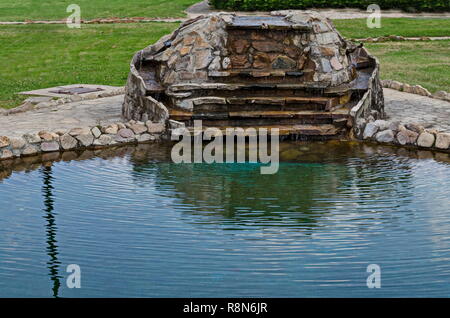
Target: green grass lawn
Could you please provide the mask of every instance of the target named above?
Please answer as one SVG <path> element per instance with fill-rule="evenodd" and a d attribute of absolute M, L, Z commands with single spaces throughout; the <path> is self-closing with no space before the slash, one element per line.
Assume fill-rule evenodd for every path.
<path fill-rule="evenodd" d="M 71 14 L 66 12 L 67 6 L 73 3 L 78 4 L 81 9 L 81 18 L 86 19 L 115 17 L 182 17 L 186 15 L 182 11 L 200 0 L 100 0 L 79 0 L 75 1 L 61 0 L 0 0 L 0 21 L 46 20 L 57 20 L 66 18 Z"/>
<path fill-rule="evenodd" d="M 450 36 L 450 19 L 422 19 L 400 18 L 382 18 L 381 28 L 377 29 L 378 28 L 371 29 L 367 27 L 366 19 L 338 20 L 334 20 L 333 22 L 342 35 L 348 38 L 361 38 L 397 35 L 407 37 L 415 37 L 426 36 L 431 37 L 446 36 Z"/>
<path fill-rule="evenodd" d="M 0 26 L 0 107 L 15 107 L 25 98 L 16 94 L 17 92 L 61 85 L 78 83 L 95 84 L 124 85 L 129 71 L 129 64 L 133 53 L 153 43 L 163 35 L 169 33 L 179 25 L 174 23 L 144 23 L 140 24 L 123 24 L 83 25 L 81 29 L 69 29 L 64 25 L 34 25 Z M 425 42 L 391 42 L 366 45 L 371 52 L 380 58 L 382 66 L 382 78 L 393 79 L 413 84 L 420 84 L 432 91 L 443 90 L 450 91 L 450 41 L 427 41 Z"/>
<path fill-rule="evenodd" d="M 419 84 L 433 92 L 440 90 L 450 91 L 450 40 L 443 41 L 397 42 L 375 43 L 366 45 L 370 52 L 379 58 L 381 65 L 381 77 L 384 79 L 392 79 L 411 84 Z"/>
<path fill-rule="evenodd" d="M 162 36 L 176 28 L 179 24 L 165 23 L 147 23 L 143 24 L 85 25 L 80 29 L 70 29 L 63 25 L 44 25 L 0 26 L 0 107 L 10 107 L 18 105 L 24 98 L 14 93 L 28 90 L 77 83 L 119 85 L 125 85 L 129 70 L 129 63 L 134 53 L 158 40 Z"/>

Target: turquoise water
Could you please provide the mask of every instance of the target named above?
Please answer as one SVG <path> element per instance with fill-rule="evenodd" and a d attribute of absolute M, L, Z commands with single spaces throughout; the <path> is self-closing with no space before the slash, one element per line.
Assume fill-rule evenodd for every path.
<path fill-rule="evenodd" d="M 258 164 L 171 164 L 168 158 L 168 149 L 163 146 L 145 146 L 101 154 L 92 152 L 82 160 L 17 163 L 7 167 L 3 162 L 0 186 L 0 297 L 326 297 L 351 297 L 450 296 L 450 167 L 447 156 L 419 153 L 358 145 L 316 144 L 282 144 L 283 162 L 277 175 L 261 175 Z M 381 289 L 369 289 L 366 285 L 368 264 L 378 264 L 381 268 Z M 68 264 L 78 264 L 81 269 L 81 289 L 69 289 L 66 284 Z"/>

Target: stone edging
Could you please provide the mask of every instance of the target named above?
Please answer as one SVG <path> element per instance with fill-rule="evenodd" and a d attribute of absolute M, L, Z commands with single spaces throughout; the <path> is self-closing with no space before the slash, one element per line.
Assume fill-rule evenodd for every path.
<path fill-rule="evenodd" d="M 440 131 L 433 129 L 426 129 L 422 126 L 416 123 L 402 123 L 398 121 L 390 121 L 382 120 L 386 116 L 384 112 L 380 112 L 370 107 L 370 103 L 374 96 L 371 95 L 373 91 L 371 86 L 378 83 L 373 81 L 369 86 L 369 89 L 356 106 L 354 106 L 350 112 L 352 119 L 351 124 L 352 128 L 350 136 L 360 140 L 373 141 L 384 144 L 397 145 L 409 147 L 425 148 L 445 152 L 450 152 L 450 133 Z M 419 85 L 413 86 L 390 80 L 377 84 L 385 87 L 389 87 L 393 86 L 401 90 L 425 96 L 431 95 L 426 89 Z"/>
<path fill-rule="evenodd" d="M 34 110 L 39 109 L 61 105 L 63 104 L 77 102 L 87 100 L 91 100 L 125 94 L 125 86 L 120 88 L 116 89 L 105 92 L 83 94 L 79 95 L 79 94 L 70 95 L 66 97 L 54 99 L 48 101 L 38 102 L 34 102 L 32 97 L 25 100 L 23 104 L 14 108 L 10 109 L 0 109 L 0 116 L 2 115 L 7 116 L 11 114 L 15 114 L 25 112 L 30 110 Z"/>
<path fill-rule="evenodd" d="M 433 94 L 432 94 L 425 88 L 420 85 L 411 85 L 393 80 L 382 80 L 381 82 L 383 87 L 393 89 L 395 90 L 413 94 L 424 96 L 431 98 L 438 99 L 450 102 L 450 93 L 445 91 L 439 91 Z"/>
<path fill-rule="evenodd" d="M 90 20 L 85 20 L 81 19 L 80 22 L 82 24 L 113 24 L 136 23 L 162 22 L 171 23 L 180 23 L 185 21 L 189 18 L 159 18 L 137 17 L 131 17 L 127 18 L 98 18 Z M 0 25 L 18 25 L 41 24 L 67 24 L 67 19 L 61 20 L 36 20 L 14 21 L 0 21 Z"/>
<path fill-rule="evenodd" d="M 382 144 L 386 144 L 424 148 L 431 150 L 435 150 L 443 152 L 450 152 L 450 133 L 443 132 L 433 129 L 426 129 L 422 126 L 418 124 L 412 123 L 403 124 L 397 121 L 394 122 L 385 120 L 375 120 L 371 118 L 367 121 L 361 118 L 357 120 L 353 130 L 354 137 L 361 140 L 370 141 L 374 141 Z"/>
<path fill-rule="evenodd" d="M 423 36 L 417 37 L 406 37 L 395 35 L 391 35 L 389 36 L 383 36 L 372 38 L 372 37 L 356 39 L 349 39 L 350 41 L 357 42 L 377 43 L 381 42 L 400 41 L 429 41 L 442 40 L 446 40 L 450 39 L 450 36 L 434 37 Z"/>
<path fill-rule="evenodd" d="M 36 155 L 40 153 L 46 153 L 89 148 L 94 148 L 94 149 L 124 144 L 150 142 L 163 139 L 166 128 L 166 123 L 156 123 L 149 121 L 145 123 L 131 120 L 125 123 L 120 122 L 113 124 L 81 128 L 75 128 L 65 131 L 59 131 L 53 132 L 43 131 L 33 134 L 26 134 L 21 137 L 10 138 L 6 136 L 0 136 L 0 160 L 11 159 L 23 156 L 29 156 Z"/>

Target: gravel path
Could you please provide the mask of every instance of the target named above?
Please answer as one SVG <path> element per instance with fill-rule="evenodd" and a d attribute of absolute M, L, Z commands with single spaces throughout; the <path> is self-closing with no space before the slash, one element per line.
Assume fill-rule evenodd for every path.
<path fill-rule="evenodd" d="M 18 137 L 24 134 L 44 130 L 51 131 L 62 130 L 80 127 L 109 124 L 121 121 L 121 111 L 123 95 L 117 96 L 65 104 L 48 108 L 5 116 L 0 115 L 0 136 Z M 450 132 L 450 103 L 445 101 L 397 91 L 390 89 L 384 89 L 386 104 L 386 111 L 390 120 L 400 120 L 405 123 L 410 122 L 415 122 L 428 127 Z"/>
<path fill-rule="evenodd" d="M 125 23 L 165 22 L 183 22 L 201 15 L 204 15 L 216 12 L 221 12 L 221 10 L 215 10 L 209 5 L 207 0 L 205 0 L 191 6 L 185 10 L 187 17 L 185 18 L 160 18 L 138 17 L 114 18 L 99 18 L 91 20 L 82 20 L 81 23 L 86 24 L 102 24 Z M 310 9 L 319 12 L 323 15 L 331 19 L 348 19 L 367 18 L 369 13 L 364 10 L 345 8 L 343 9 Z M 388 18 L 450 18 L 450 12 L 444 13 L 408 13 L 396 10 L 384 10 L 381 17 Z M 0 21 L 0 25 L 14 25 L 37 24 L 66 24 L 66 19 L 60 20 L 38 20 L 16 21 Z M 258 11 L 248 12 L 236 11 L 235 14 L 252 15 L 264 15 L 270 12 Z"/>
<path fill-rule="evenodd" d="M 367 18 L 369 13 L 366 11 L 357 9 L 346 8 L 342 9 L 310 9 L 319 12 L 323 15 L 331 19 L 346 19 Z M 383 10 L 382 17 L 389 18 L 397 18 L 401 17 L 414 18 L 450 18 L 450 12 L 444 13 L 407 13 L 402 11 L 396 10 Z M 221 10 L 215 10 L 209 6 L 208 2 L 209 1 L 205 0 L 193 5 L 186 10 L 186 13 L 191 17 L 195 17 L 200 15 L 207 14 L 214 12 L 218 12 Z M 239 12 L 238 10 L 237 14 L 266 14 L 269 12 Z"/>

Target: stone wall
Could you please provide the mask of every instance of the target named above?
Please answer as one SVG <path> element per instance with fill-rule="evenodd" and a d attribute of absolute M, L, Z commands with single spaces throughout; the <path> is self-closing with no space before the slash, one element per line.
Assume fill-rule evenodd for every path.
<path fill-rule="evenodd" d="M 350 59 L 349 52 L 354 50 L 354 45 L 344 39 L 336 30 L 330 20 L 326 19 L 314 12 L 302 13 L 295 12 L 291 14 L 257 17 L 238 16 L 231 14 L 215 14 L 208 16 L 202 16 L 184 23 L 173 33 L 164 37 L 154 44 L 136 53 L 131 63 L 123 109 L 124 116 L 129 119 L 144 120 L 153 117 L 141 96 L 149 96 L 167 106 L 175 106 L 180 109 L 192 111 L 189 92 L 173 93 L 172 87 L 182 85 L 224 83 L 231 84 L 248 83 L 297 84 L 309 88 L 323 89 L 351 82 L 357 76 L 355 66 Z"/>
<path fill-rule="evenodd" d="M 404 124 L 398 121 L 375 120 L 372 116 L 365 120 L 359 120 L 354 129 L 355 137 L 361 140 L 408 147 L 421 148 L 446 152 L 450 152 L 450 133 L 446 132 L 441 132 L 434 129 L 426 129 L 422 126 L 414 123 L 410 123 Z"/>
<path fill-rule="evenodd" d="M 18 138 L 10 138 L 6 136 L 0 136 L 0 160 L 11 159 L 24 156 L 31 156 L 43 153 L 50 153 L 54 152 L 67 151 L 91 148 L 95 149 L 125 144 L 136 143 L 150 142 L 162 139 L 166 130 L 166 123 L 148 121 L 145 123 L 132 120 L 125 123 L 120 122 L 104 126 L 99 126 L 79 128 L 74 128 L 67 131 L 58 131 L 54 132 L 42 131 L 32 134 L 26 134 Z"/>

